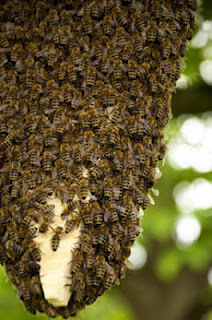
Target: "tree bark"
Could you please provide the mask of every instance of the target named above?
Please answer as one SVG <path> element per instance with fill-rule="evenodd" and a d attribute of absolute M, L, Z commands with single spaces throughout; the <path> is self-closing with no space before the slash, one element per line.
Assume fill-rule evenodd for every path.
<path fill-rule="evenodd" d="M 190 319 L 194 320 L 194 318 L 186 317 L 193 312 L 192 311 L 198 302 L 200 294 L 207 284 L 207 271 L 198 273 L 185 268 L 184 268 L 174 280 L 169 283 L 163 283 L 156 278 L 150 266 L 147 265 L 145 268 L 138 271 L 128 271 L 127 277 L 121 282 L 120 290 L 130 303 L 136 315 L 136 320 L 186 320 Z M 204 310 L 208 308 L 203 308 Z"/>
<path fill-rule="evenodd" d="M 178 116 L 182 114 L 194 114 L 211 111 L 211 87 L 207 86 L 203 86 L 196 88 L 194 87 L 184 90 L 181 89 L 176 91 L 178 92 L 174 96 L 173 94 L 172 106 L 173 116 Z"/>

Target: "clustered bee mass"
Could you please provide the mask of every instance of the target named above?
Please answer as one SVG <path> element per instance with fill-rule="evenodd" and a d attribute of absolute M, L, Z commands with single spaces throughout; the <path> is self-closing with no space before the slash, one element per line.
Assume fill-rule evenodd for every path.
<path fill-rule="evenodd" d="M 0 259 L 26 308 L 30 313 L 45 312 L 50 318 L 60 314 L 65 318 L 74 315 L 86 305 L 93 303 L 108 288 L 125 274 L 125 263 L 133 243 L 140 231 L 139 222 L 139 211 L 147 207 L 150 191 L 155 182 L 158 160 L 163 160 L 166 150 L 163 130 L 171 115 L 171 96 L 180 72 L 180 62 L 186 53 L 187 41 L 191 39 L 197 0 L 110 0 L 10 1 L 2 0 L 0 6 L 0 174 L 1 197 L 0 220 Z M 45 300 L 40 281 L 39 273 L 41 253 L 35 242 L 36 235 L 47 232 L 54 218 L 54 206 L 48 204 L 47 199 L 54 193 L 68 208 L 62 218 L 66 220 L 64 228 L 59 227 L 54 230 L 51 244 L 53 252 L 57 250 L 62 237 L 82 224 L 79 245 L 75 248 L 70 266 L 70 276 L 72 280 L 70 287 L 72 294 L 67 307 L 55 307 Z"/>

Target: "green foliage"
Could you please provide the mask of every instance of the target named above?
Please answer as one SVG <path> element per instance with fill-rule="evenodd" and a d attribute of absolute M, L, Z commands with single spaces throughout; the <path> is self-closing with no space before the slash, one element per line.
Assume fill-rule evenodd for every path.
<path fill-rule="evenodd" d="M 95 302 L 95 304 L 86 307 L 85 310 L 81 311 L 78 316 L 73 319 L 80 320 L 93 320 L 97 319 L 106 320 L 135 320 L 133 312 L 127 302 L 122 296 L 120 296 L 115 288 L 107 292 Z M 34 316 L 25 311 L 25 310 L 17 296 L 17 294 L 10 281 L 5 274 L 3 269 L 1 266 L 0 271 L 0 319 L 30 320 L 38 319 L 43 320 L 48 319 L 48 317 L 42 314 Z M 62 319 L 61 317 L 57 317 L 56 320 Z"/>

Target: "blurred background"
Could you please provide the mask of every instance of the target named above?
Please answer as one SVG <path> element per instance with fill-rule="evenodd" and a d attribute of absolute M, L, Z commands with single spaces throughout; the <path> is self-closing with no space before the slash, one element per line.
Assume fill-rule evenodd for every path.
<path fill-rule="evenodd" d="M 198 14 L 195 32 L 182 68 L 181 78 L 177 81 L 177 89 L 173 96 L 173 117 L 166 131 L 166 139 L 169 149 L 165 163 L 160 165 L 162 176 L 156 184 L 151 196 L 151 203 L 146 211 L 141 224 L 143 230 L 142 235 L 133 247 L 128 270 L 125 279 L 93 304 L 81 312 L 75 319 L 82 320 L 212 320 L 212 19 L 212 0 L 204 0 L 201 4 Z M 0 318 L 5 320 L 9 319 L 22 320 L 48 319 L 42 315 L 33 316 L 25 311 L 9 281 L 5 275 L 2 267 L 0 267 Z"/>

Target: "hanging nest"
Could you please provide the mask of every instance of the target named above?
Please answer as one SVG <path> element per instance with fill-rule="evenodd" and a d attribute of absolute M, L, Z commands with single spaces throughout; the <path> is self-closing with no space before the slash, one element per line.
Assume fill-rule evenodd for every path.
<path fill-rule="evenodd" d="M 197 0 L 162 0 L 158 1 L 118 0 L 6 1 L 2 0 L 0 6 L 0 179 L 1 193 L 0 224 L 0 259 L 26 308 L 30 313 L 45 312 L 50 318 L 60 314 L 64 319 L 74 315 L 86 305 L 91 304 L 125 274 L 125 264 L 134 241 L 140 232 L 140 215 L 146 208 L 150 197 L 149 193 L 156 180 L 158 161 L 164 158 L 166 148 L 163 141 L 164 129 L 171 115 L 171 96 L 180 72 L 180 63 L 186 52 L 187 40 L 191 40 Z M 65 249 L 72 254 L 68 266 L 68 283 L 66 289 L 71 294 L 66 306 L 50 303 L 45 294 L 41 276 L 44 252 L 41 248 L 42 237 L 49 236 L 49 249 L 52 256 L 57 253 L 64 239 L 70 239 L 75 232 L 76 238 L 75 244 Z M 62 209 L 59 215 L 62 224 L 56 225 L 56 205 L 52 199 L 57 199 Z"/>

